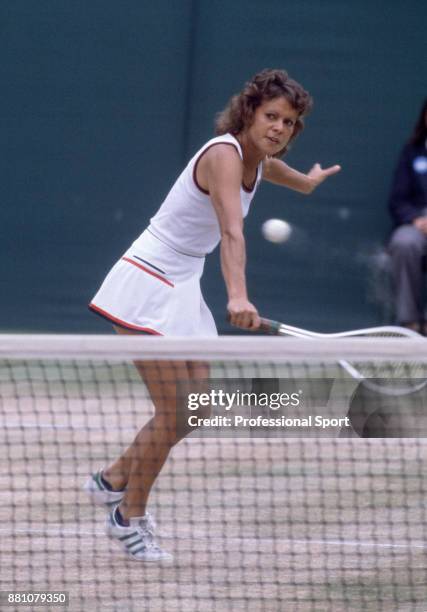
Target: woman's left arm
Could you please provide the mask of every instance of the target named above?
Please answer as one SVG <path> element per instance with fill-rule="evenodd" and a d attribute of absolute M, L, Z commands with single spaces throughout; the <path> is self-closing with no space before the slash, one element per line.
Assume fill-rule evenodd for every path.
<path fill-rule="evenodd" d="M 267 158 L 263 163 L 263 178 L 268 181 L 279 185 L 284 186 L 304 194 L 309 194 L 328 177 L 333 175 L 340 171 L 341 167 L 337 165 L 322 169 L 320 164 L 316 163 L 307 174 L 302 173 L 292 168 L 281 160 L 274 158 Z"/>

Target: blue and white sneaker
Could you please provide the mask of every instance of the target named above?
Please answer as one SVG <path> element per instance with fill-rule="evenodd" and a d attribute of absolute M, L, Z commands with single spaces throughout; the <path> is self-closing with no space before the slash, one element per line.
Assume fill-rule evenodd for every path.
<path fill-rule="evenodd" d="M 116 516 L 117 504 L 112 509 L 107 519 L 106 526 L 106 531 L 108 536 L 119 541 L 126 552 L 136 560 L 150 563 L 169 562 L 173 561 L 173 556 L 160 548 L 155 539 L 155 523 L 151 516 L 147 513 L 142 517 L 137 517 L 129 519 L 129 526 L 123 526 L 118 523 Z"/>
<path fill-rule="evenodd" d="M 117 504 L 122 500 L 125 491 L 113 491 L 104 486 L 102 479 L 102 471 L 100 470 L 90 476 L 83 487 L 92 502 L 99 505 L 111 506 L 111 504 Z"/>

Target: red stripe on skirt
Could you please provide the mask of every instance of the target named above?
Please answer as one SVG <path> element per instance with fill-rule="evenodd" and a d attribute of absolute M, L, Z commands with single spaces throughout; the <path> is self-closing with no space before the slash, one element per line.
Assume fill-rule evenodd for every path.
<path fill-rule="evenodd" d="M 149 334 L 163 336 L 163 334 L 157 331 L 150 328 L 137 326 L 126 322 L 114 316 L 90 302 L 89 308 L 94 311 L 98 314 L 119 325 L 125 328 L 134 330 L 136 331 L 145 332 Z"/>

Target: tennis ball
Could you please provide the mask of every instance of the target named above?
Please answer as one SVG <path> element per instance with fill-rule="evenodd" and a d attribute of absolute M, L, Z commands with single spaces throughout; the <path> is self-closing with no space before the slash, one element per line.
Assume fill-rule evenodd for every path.
<path fill-rule="evenodd" d="M 262 233 L 265 239 L 271 242 L 276 243 L 280 243 L 284 242 L 289 239 L 292 232 L 292 229 L 289 223 L 283 220 L 279 219 L 269 219 L 263 223 L 262 228 Z"/>

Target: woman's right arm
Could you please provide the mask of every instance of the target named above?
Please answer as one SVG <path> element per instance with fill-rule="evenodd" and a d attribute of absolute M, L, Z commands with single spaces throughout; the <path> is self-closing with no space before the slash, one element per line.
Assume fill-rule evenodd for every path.
<path fill-rule="evenodd" d="M 225 281 L 228 297 L 227 310 L 232 324 L 243 328 L 252 329 L 258 328 L 260 323 L 258 313 L 254 305 L 248 299 L 245 274 L 246 258 L 245 240 L 243 233 L 243 221 L 240 194 L 240 188 L 242 181 L 243 167 L 241 159 L 233 146 L 218 144 L 205 153 L 203 164 L 198 166 L 202 176 L 198 177 L 206 186 L 218 218 L 221 234 L 220 252 L 222 273 Z"/>

